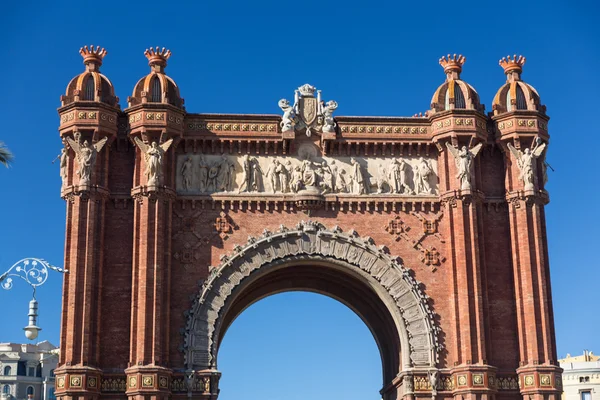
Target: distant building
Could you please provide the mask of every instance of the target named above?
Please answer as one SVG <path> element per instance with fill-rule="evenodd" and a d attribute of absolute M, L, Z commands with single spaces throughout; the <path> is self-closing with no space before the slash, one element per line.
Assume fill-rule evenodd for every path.
<path fill-rule="evenodd" d="M 594 354 L 590 351 L 585 350 L 583 355 L 571 357 L 568 353 L 566 358 L 559 360 L 560 366 L 564 369 L 563 376 L 563 400 L 596 400 L 600 399 L 600 356 Z"/>
<path fill-rule="evenodd" d="M 0 343 L 0 400 L 7 400 L 55 400 L 54 389 L 54 371 L 58 362 L 58 348 L 47 341 L 44 341 L 36 345 L 32 344 Z"/>

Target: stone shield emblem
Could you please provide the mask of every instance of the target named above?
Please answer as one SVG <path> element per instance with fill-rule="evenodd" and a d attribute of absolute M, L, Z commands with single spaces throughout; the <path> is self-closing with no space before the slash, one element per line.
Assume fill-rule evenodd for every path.
<path fill-rule="evenodd" d="M 304 123 L 308 126 L 311 126 L 317 118 L 317 99 L 313 97 L 303 97 L 299 99 L 299 114 Z"/>

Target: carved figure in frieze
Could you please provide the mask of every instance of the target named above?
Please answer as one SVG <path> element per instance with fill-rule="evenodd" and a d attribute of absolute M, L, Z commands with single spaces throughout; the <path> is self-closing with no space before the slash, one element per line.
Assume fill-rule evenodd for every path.
<path fill-rule="evenodd" d="M 277 159 L 273 159 L 271 164 L 269 166 L 265 175 L 269 180 L 271 185 L 272 193 L 276 193 L 280 188 L 280 182 L 279 175 L 282 169 L 278 168 L 281 164 Z"/>
<path fill-rule="evenodd" d="M 319 186 L 321 189 L 323 194 L 329 193 L 333 191 L 333 173 L 330 167 L 324 159 L 320 166 L 317 171 L 318 171 L 319 181 Z"/>
<path fill-rule="evenodd" d="M 408 183 L 408 171 L 409 165 L 402 159 L 393 159 L 391 163 L 390 170 L 390 182 L 392 187 L 392 191 L 397 194 L 413 194 L 412 190 Z"/>
<path fill-rule="evenodd" d="M 333 118 L 332 113 L 339 107 L 336 101 L 331 100 L 326 103 L 321 105 L 321 112 L 323 124 L 323 129 L 322 127 L 323 132 L 334 132 L 336 124 Z"/>
<path fill-rule="evenodd" d="M 355 194 L 368 194 L 369 190 L 370 184 L 368 176 L 366 176 L 366 172 L 360 164 L 355 158 L 351 158 L 350 162 L 352 166 L 352 173 L 351 175 L 353 183 L 352 192 Z"/>
<path fill-rule="evenodd" d="M 459 150 L 454 147 L 450 143 L 446 142 L 446 146 L 454 158 L 457 170 L 456 178 L 459 180 L 462 190 L 468 190 L 472 189 L 472 175 L 473 161 L 481 149 L 483 144 L 480 143 L 469 150 L 465 145 Z"/>
<path fill-rule="evenodd" d="M 280 125 L 282 129 L 282 132 L 286 132 L 293 131 L 295 125 L 297 121 L 296 113 L 294 107 L 290 105 L 289 101 L 285 99 L 281 99 L 278 103 L 279 107 L 281 108 L 284 113 Z"/>
<path fill-rule="evenodd" d="M 210 167 L 208 171 L 208 185 L 207 183 L 208 191 L 212 192 L 217 190 L 217 180 L 219 173 L 220 167 L 219 169 L 220 165 L 219 163 L 213 163 Z"/>
<path fill-rule="evenodd" d="M 257 159 L 253 158 L 251 161 L 252 173 L 252 186 L 251 184 L 252 191 L 258 192 L 262 191 L 263 185 L 262 179 L 263 175 L 263 172 L 261 168 Z"/>
<path fill-rule="evenodd" d="M 96 162 L 97 154 L 100 152 L 107 141 L 106 137 L 91 146 L 87 140 L 85 140 L 82 145 L 78 136 L 77 141 L 67 137 L 68 144 L 73 150 L 76 153 L 78 165 L 77 173 L 79 177 L 79 185 L 89 185 L 91 181 L 91 176 Z"/>
<path fill-rule="evenodd" d="M 68 154 L 67 150 L 64 146 L 61 150 L 60 159 L 60 175 L 62 183 L 62 186 L 65 186 L 67 182 L 68 174 Z"/>
<path fill-rule="evenodd" d="M 311 158 L 308 154 L 302 163 L 302 168 L 303 178 L 302 180 L 305 186 L 316 186 L 317 182 L 317 177 L 315 165 L 311 159 Z"/>
<path fill-rule="evenodd" d="M 203 193 L 207 191 L 208 187 L 208 173 L 209 167 L 203 155 L 201 154 L 199 158 L 199 172 L 198 176 L 199 184 L 199 190 Z"/>
<path fill-rule="evenodd" d="M 285 193 L 289 192 L 290 188 L 289 183 L 290 179 L 290 175 L 292 171 L 292 166 L 290 160 L 287 160 L 284 165 L 280 163 L 278 167 L 279 172 L 280 184 L 281 189 L 283 193 Z"/>
<path fill-rule="evenodd" d="M 300 166 L 296 166 L 293 171 L 292 176 L 290 187 L 293 192 L 296 193 L 303 189 L 304 189 L 303 174 L 302 170 Z"/>
<path fill-rule="evenodd" d="M 227 156 L 223 154 L 220 162 L 218 165 L 218 171 L 216 181 L 217 186 L 216 189 L 218 191 L 223 191 L 228 192 L 233 189 L 233 180 L 234 176 L 233 172 L 234 165 L 229 160 Z"/>
<path fill-rule="evenodd" d="M 243 157 L 241 162 L 244 176 L 244 179 L 239 189 L 240 194 L 243 190 L 250 191 L 252 187 L 252 167 L 251 163 L 250 156 L 246 154 Z"/>
<path fill-rule="evenodd" d="M 162 170 L 164 153 L 168 150 L 174 140 L 171 139 L 159 145 L 158 142 L 154 141 L 149 146 L 137 137 L 135 137 L 134 140 L 144 156 L 146 167 L 145 173 L 147 178 L 147 185 L 160 185 L 162 177 Z"/>
<path fill-rule="evenodd" d="M 243 156 L 242 162 L 242 167 L 244 176 L 244 180 L 241 184 L 239 190 L 239 194 L 243 191 L 251 192 L 262 191 L 263 185 L 262 181 L 263 173 L 261 168 L 257 159 L 249 156 L 247 154 Z"/>
<path fill-rule="evenodd" d="M 547 145 L 540 140 L 536 140 L 533 149 L 526 148 L 525 151 L 518 150 L 510 143 L 508 143 L 508 148 L 515 158 L 520 171 L 519 179 L 523 181 L 525 190 L 534 190 L 535 186 L 536 165 L 537 161 L 542 155 Z"/>
<path fill-rule="evenodd" d="M 182 185 L 184 190 L 190 190 L 192 185 L 193 171 L 193 165 L 191 157 L 188 156 L 182 165 L 180 172 L 181 172 L 182 180 Z"/>
<path fill-rule="evenodd" d="M 420 157 L 418 162 L 414 169 L 414 180 L 415 194 L 419 195 L 426 194 L 431 194 L 431 187 L 429 181 L 431 175 L 433 175 L 433 170 L 430 165 L 429 162 L 422 157 Z"/>
<path fill-rule="evenodd" d="M 387 170 L 386 169 L 382 163 L 381 162 L 378 166 L 378 173 L 376 182 L 377 184 L 377 193 L 379 194 L 383 193 L 387 190 L 388 184 L 387 180 L 388 176 Z"/>

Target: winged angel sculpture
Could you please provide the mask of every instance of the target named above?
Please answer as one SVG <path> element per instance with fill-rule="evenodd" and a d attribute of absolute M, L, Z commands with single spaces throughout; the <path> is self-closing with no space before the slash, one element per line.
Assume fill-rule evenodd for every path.
<path fill-rule="evenodd" d="M 461 185 L 461 190 L 472 190 L 472 169 L 473 161 L 482 148 L 482 143 L 478 144 L 469 150 L 465 145 L 460 150 L 451 145 L 450 143 L 446 142 L 446 145 L 450 153 L 453 155 L 458 172 L 456 176 Z"/>
<path fill-rule="evenodd" d="M 93 171 L 98 153 L 101 151 L 107 141 L 106 137 L 92 145 L 86 140 L 81 144 L 78 135 L 76 140 L 67 137 L 67 142 L 76 154 L 77 157 L 78 167 L 77 173 L 79 177 L 79 185 L 89 185 L 91 181 L 91 175 Z"/>
<path fill-rule="evenodd" d="M 536 162 L 538 158 L 542 156 L 547 144 L 543 143 L 539 137 L 535 142 L 535 146 L 531 149 L 527 148 L 523 151 L 517 149 L 510 143 L 508 143 L 508 148 L 515 158 L 520 171 L 519 179 L 521 179 L 524 183 L 524 190 L 535 190 L 536 166 Z"/>
<path fill-rule="evenodd" d="M 159 145 L 158 142 L 154 141 L 149 145 L 145 143 L 137 137 L 134 137 L 135 142 L 140 149 L 144 156 L 146 168 L 145 171 L 148 186 L 157 186 L 161 183 L 162 173 L 162 166 L 164 153 L 169 149 L 173 141 L 172 138 Z"/>

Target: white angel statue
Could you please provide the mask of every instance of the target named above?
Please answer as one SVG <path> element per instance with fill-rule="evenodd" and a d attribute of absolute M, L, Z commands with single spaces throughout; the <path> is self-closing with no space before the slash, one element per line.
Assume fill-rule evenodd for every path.
<path fill-rule="evenodd" d="M 480 151 L 483 145 L 481 142 L 469 150 L 465 145 L 459 150 L 453 146 L 448 142 L 445 143 L 450 153 L 453 155 L 457 169 L 457 173 L 456 177 L 459 181 L 461 190 L 472 190 L 472 167 L 474 159 Z"/>
<path fill-rule="evenodd" d="M 521 179 L 524 183 L 524 190 L 535 190 L 536 174 L 536 162 L 539 157 L 541 157 L 546 147 L 546 143 L 543 143 L 541 139 L 537 138 L 533 149 L 527 148 L 523 151 L 517 149 L 510 143 L 508 143 L 508 148 L 515 158 L 520 171 L 519 179 Z"/>
<path fill-rule="evenodd" d="M 91 181 L 91 176 L 95 165 L 97 153 L 101 151 L 107 141 L 106 137 L 92 145 L 86 140 L 81 144 L 78 140 L 74 140 L 70 138 L 67 138 L 67 142 L 76 154 L 78 165 L 77 175 L 79 176 L 79 185 L 90 185 Z"/>
<path fill-rule="evenodd" d="M 158 142 L 154 141 L 149 146 L 137 137 L 134 137 L 135 142 L 140 149 L 144 156 L 146 167 L 145 172 L 147 179 L 147 186 L 156 186 L 160 185 L 162 176 L 162 171 L 163 155 L 169 148 L 173 142 L 172 138 L 159 145 Z"/>

